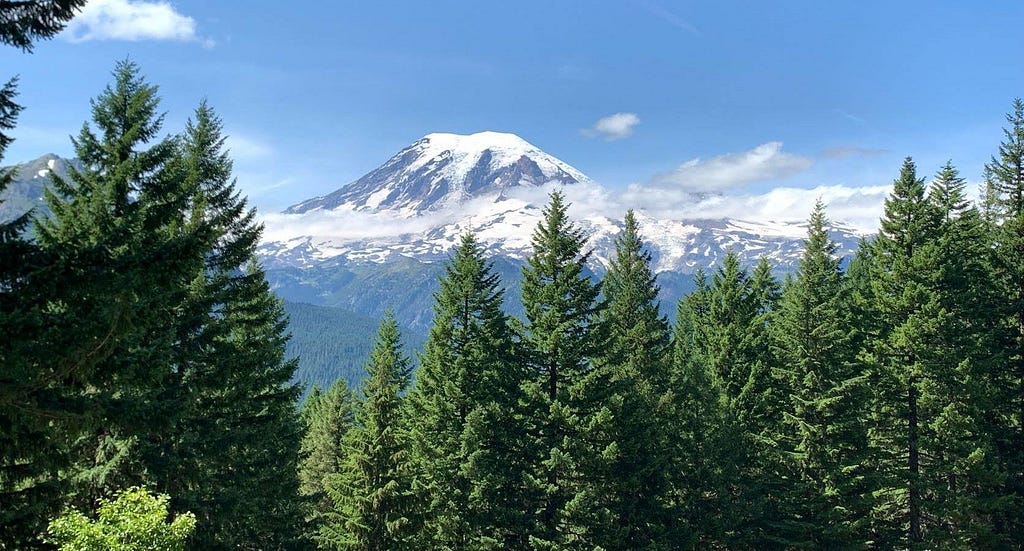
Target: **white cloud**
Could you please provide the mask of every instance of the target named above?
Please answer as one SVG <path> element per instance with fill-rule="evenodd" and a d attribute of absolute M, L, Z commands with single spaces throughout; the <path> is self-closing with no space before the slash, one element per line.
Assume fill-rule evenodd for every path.
<path fill-rule="evenodd" d="M 200 42 L 207 46 L 213 46 L 212 41 L 200 38 L 197 33 L 196 23 L 193 18 L 177 12 L 169 2 L 158 0 L 153 1 L 141 0 L 91 0 L 69 24 L 63 35 L 72 42 L 81 42 L 93 40 L 121 40 L 130 41 L 153 40 Z"/>
<path fill-rule="evenodd" d="M 748 183 L 766 181 L 784 178 L 806 170 L 813 164 L 813 159 L 783 152 L 781 142 L 768 142 L 745 152 L 723 154 L 707 160 L 696 158 L 686 162 L 673 171 L 657 175 L 649 182 L 648 187 L 668 189 L 682 189 L 694 193 L 723 191 L 736 188 Z"/>
<path fill-rule="evenodd" d="M 639 117 L 634 113 L 616 113 L 599 119 L 592 127 L 580 131 L 585 135 L 589 137 L 595 137 L 599 136 L 609 141 L 623 139 L 632 135 L 635 126 L 640 123 Z"/>
<path fill-rule="evenodd" d="M 268 157 L 273 154 L 273 148 L 269 145 L 257 139 L 236 133 L 229 133 L 226 140 L 226 145 L 233 159 L 238 160 L 256 160 Z"/>

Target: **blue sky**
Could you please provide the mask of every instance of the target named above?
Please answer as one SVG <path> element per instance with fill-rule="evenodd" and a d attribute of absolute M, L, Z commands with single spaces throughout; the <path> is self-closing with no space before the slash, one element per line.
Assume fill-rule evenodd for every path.
<path fill-rule="evenodd" d="M 161 90 L 168 132 L 177 132 L 194 106 L 205 97 L 221 115 L 231 136 L 240 185 L 265 212 L 335 189 L 374 168 L 403 147 L 429 132 L 511 131 L 573 165 L 611 190 L 688 187 L 698 175 L 724 194 L 764 198 L 771 188 L 876 187 L 890 184 L 904 155 L 912 155 L 927 174 L 950 158 L 973 183 L 1000 140 L 1004 114 L 1013 98 L 1024 94 L 1022 1 L 676 2 L 665 0 L 471 2 L 467 1 L 281 2 L 94 0 L 70 30 L 27 55 L 10 48 L 0 49 L 0 67 L 21 77 L 20 100 L 26 107 L 5 162 L 25 161 L 47 152 L 71 154 L 68 138 L 88 118 L 88 99 L 102 90 L 116 61 L 130 56 Z"/>

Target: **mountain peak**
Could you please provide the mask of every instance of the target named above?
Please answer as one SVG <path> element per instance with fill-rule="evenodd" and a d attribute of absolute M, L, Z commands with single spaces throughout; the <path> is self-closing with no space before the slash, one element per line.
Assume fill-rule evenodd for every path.
<path fill-rule="evenodd" d="M 418 140 L 395 155 L 383 165 L 352 183 L 328 195 L 314 198 L 290 207 L 286 212 L 299 213 L 315 210 L 391 211 L 410 216 L 457 205 L 466 199 L 492 194 L 496 196 L 510 188 L 541 185 L 551 182 L 572 184 L 588 180 L 581 172 L 564 162 L 546 153 L 515 134 L 487 131 L 466 135 L 447 133 L 431 133 Z"/>

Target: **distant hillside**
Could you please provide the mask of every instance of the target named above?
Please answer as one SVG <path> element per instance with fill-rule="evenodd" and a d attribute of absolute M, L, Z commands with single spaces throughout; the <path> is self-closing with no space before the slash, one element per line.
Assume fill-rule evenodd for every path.
<path fill-rule="evenodd" d="M 315 383 L 325 388 L 339 378 L 344 378 L 352 388 L 358 387 L 365 374 L 365 369 L 380 320 L 337 308 L 290 302 L 286 302 L 284 306 L 290 320 L 289 328 L 292 335 L 287 347 L 288 357 L 299 357 L 299 365 L 294 378 L 308 389 Z M 403 338 L 410 357 L 415 361 L 415 350 L 421 349 L 426 338 L 424 334 L 403 328 Z"/>

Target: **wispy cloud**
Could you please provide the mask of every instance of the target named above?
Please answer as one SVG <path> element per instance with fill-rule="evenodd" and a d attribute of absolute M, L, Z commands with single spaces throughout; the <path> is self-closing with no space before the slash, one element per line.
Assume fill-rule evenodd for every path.
<path fill-rule="evenodd" d="M 835 111 L 838 115 L 847 120 L 855 123 L 860 126 L 868 126 L 868 121 L 865 119 L 859 116 L 842 109 L 836 109 Z"/>
<path fill-rule="evenodd" d="M 634 127 L 640 123 L 639 117 L 634 113 L 616 113 L 602 118 L 595 122 L 592 127 L 581 130 L 584 135 L 590 137 L 602 137 L 606 140 L 611 141 L 627 138 L 633 134 Z"/>
<path fill-rule="evenodd" d="M 236 132 L 232 132 L 227 135 L 226 145 L 230 152 L 232 158 L 236 160 L 257 160 L 266 158 L 272 155 L 273 149 L 271 146 L 255 138 L 246 136 Z"/>
<path fill-rule="evenodd" d="M 692 24 L 671 11 L 651 1 L 645 0 L 640 0 L 638 3 L 643 9 L 659 19 L 678 29 L 686 32 L 694 36 L 700 37 L 703 34 Z"/>
<path fill-rule="evenodd" d="M 650 188 L 678 190 L 694 193 L 719 192 L 736 188 L 749 183 L 782 179 L 807 170 L 813 163 L 813 159 L 781 151 L 783 143 L 775 141 L 763 144 L 747 151 L 723 154 L 706 160 L 696 158 L 686 162 L 673 171 L 656 175 L 644 186 Z"/>
<path fill-rule="evenodd" d="M 825 149 L 822 151 L 820 157 L 828 159 L 841 159 L 853 157 L 868 158 L 886 155 L 891 153 L 889 149 L 860 147 L 856 146 L 838 146 Z"/>
<path fill-rule="evenodd" d="M 91 0 L 69 24 L 63 35 L 70 42 L 81 42 L 95 40 L 113 40 L 136 41 L 150 40 L 167 41 L 198 42 L 208 47 L 212 46 L 213 42 L 198 35 L 196 22 L 192 17 L 179 13 L 169 2 L 158 0 Z"/>

